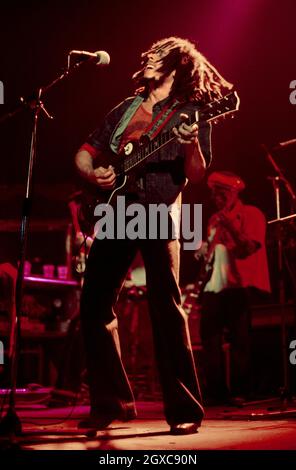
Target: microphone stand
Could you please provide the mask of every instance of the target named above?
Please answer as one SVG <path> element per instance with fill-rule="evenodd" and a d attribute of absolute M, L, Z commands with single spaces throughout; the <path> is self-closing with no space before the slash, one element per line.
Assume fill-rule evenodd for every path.
<path fill-rule="evenodd" d="M 51 88 L 64 79 L 69 77 L 70 73 L 82 64 L 82 61 L 76 63 L 70 69 L 70 62 L 68 58 L 68 66 L 66 70 L 49 84 L 37 90 L 36 96 L 25 99 L 21 96 L 20 100 L 21 104 L 16 107 L 16 109 L 0 117 L 0 123 L 1 123 L 14 116 L 22 110 L 29 107 L 33 112 L 33 126 L 32 130 L 25 197 L 23 201 L 20 230 L 20 243 L 19 256 L 15 294 L 15 309 L 13 309 L 11 325 L 9 354 L 10 364 L 10 378 L 9 401 L 8 408 L 5 415 L 0 421 L 0 436 L 8 436 L 14 444 L 14 438 L 22 433 L 22 425 L 16 411 L 15 403 L 19 350 L 19 346 L 21 334 L 21 314 L 24 279 L 24 262 L 25 264 L 29 224 L 31 212 L 33 182 L 36 158 L 37 154 L 36 149 L 38 121 L 41 111 L 49 119 L 53 119 L 46 109 L 41 99 L 44 94 L 48 92 Z"/>
<path fill-rule="evenodd" d="M 277 231 L 277 258 L 278 274 L 279 278 L 278 282 L 279 290 L 280 318 L 281 316 L 281 341 L 282 355 L 283 377 L 283 385 L 280 389 L 280 395 L 282 402 L 282 410 L 286 410 L 289 393 L 289 379 L 288 375 L 287 352 L 286 322 L 284 307 L 286 299 L 285 296 L 284 271 L 283 252 L 282 227 L 281 224 Z M 280 221 L 281 217 L 280 194 L 280 185 L 282 180 L 281 176 L 270 177 L 272 182 L 275 196 L 276 206 L 276 220 Z"/>
<path fill-rule="evenodd" d="M 289 389 L 288 357 L 286 323 L 285 311 L 284 310 L 286 300 L 285 296 L 284 273 L 284 260 L 283 251 L 282 228 L 281 228 L 283 221 L 281 214 L 280 191 L 280 186 L 281 182 L 284 184 L 287 191 L 291 198 L 293 211 L 296 206 L 296 195 L 290 183 L 287 179 L 267 148 L 264 146 L 268 159 L 277 173 L 277 176 L 268 178 L 272 181 L 275 196 L 276 208 L 276 217 L 275 221 L 271 221 L 268 223 L 273 223 L 277 222 L 281 225 L 277 231 L 277 258 L 279 278 L 279 297 L 281 320 L 281 340 L 282 354 L 283 376 L 283 385 L 280 390 L 280 394 L 282 402 L 282 410 L 286 410 L 287 408 L 288 399 L 291 399 L 291 393 Z M 295 214 L 291 214 L 291 218 L 295 216 Z"/>

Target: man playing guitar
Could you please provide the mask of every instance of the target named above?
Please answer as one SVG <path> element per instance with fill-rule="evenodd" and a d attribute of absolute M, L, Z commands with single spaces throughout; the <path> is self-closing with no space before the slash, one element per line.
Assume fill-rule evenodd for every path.
<path fill-rule="evenodd" d="M 138 87 L 136 95 L 123 101 L 108 114 L 100 127 L 92 133 L 76 155 L 76 165 L 82 177 L 101 191 L 111 194 L 117 183 L 118 173 L 127 171 L 140 161 L 139 172 L 126 192 L 127 203 L 136 202 L 146 207 L 150 204 L 181 204 L 181 193 L 188 179 L 195 182 L 200 180 L 211 160 L 210 126 L 206 119 L 198 125 L 189 119 L 190 114 L 197 115 L 198 110 L 214 100 L 222 98 L 222 90 L 232 88 L 190 41 L 174 37 L 157 41 L 147 52 L 142 54 L 141 68 L 133 77 Z M 126 273 L 137 251 L 141 251 L 146 271 L 147 295 L 152 325 L 156 357 L 163 392 L 164 412 L 172 434 L 188 434 L 196 432 L 204 415 L 188 331 L 187 318 L 182 309 L 179 285 L 179 241 L 170 237 L 166 239 L 143 239 L 94 239 L 88 258 L 81 300 L 81 322 L 85 345 L 89 380 L 91 409 L 89 419 L 80 423 L 80 427 L 93 430 L 104 429 L 115 419 L 128 420 L 136 417 L 134 397 L 121 358 L 116 315 L 114 307 Z M 133 154 L 133 143 L 144 133 L 148 144 L 143 146 L 137 154 Z M 126 156 L 118 156 L 123 148 Z M 125 184 L 125 176 L 121 185 Z"/>

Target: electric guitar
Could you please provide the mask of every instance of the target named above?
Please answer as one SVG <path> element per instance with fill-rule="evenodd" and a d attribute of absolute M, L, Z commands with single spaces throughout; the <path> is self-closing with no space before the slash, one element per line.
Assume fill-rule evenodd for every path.
<path fill-rule="evenodd" d="M 139 143 L 129 142 L 125 145 L 122 153 L 118 155 L 114 154 L 107 155 L 100 160 L 100 166 L 107 167 L 112 164 L 116 177 L 115 187 L 111 190 L 102 190 L 94 184 L 86 183 L 83 188 L 81 198 L 82 202 L 79 215 L 80 225 L 83 231 L 88 227 L 86 234 L 91 232 L 90 225 L 93 221 L 94 215 L 94 209 L 98 203 L 104 203 L 109 204 L 118 194 L 131 192 L 139 175 L 139 170 L 141 170 L 141 164 L 149 157 L 157 152 L 176 139 L 176 136 L 171 129 L 160 133 L 155 138 L 151 140 L 144 137 Z M 220 118 L 233 113 L 239 109 L 240 101 L 237 92 L 231 92 L 225 96 L 210 103 L 190 114 L 188 121 L 189 125 L 197 124 L 201 122 L 217 122 Z"/>
<path fill-rule="evenodd" d="M 207 248 L 205 253 L 201 255 L 202 261 L 199 271 L 197 279 L 192 288 L 186 291 L 183 297 L 182 306 L 188 316 L 190 314 L 195 305 L 200 304 L 203 291 L 206 285 L 212 276 L 215 258 L 215 249 L 219 238 L 221 233 L 221 225 L 219 225 L 220 219 L 218 213 L 216 217 L 215 230 L 214 234 L 211 239 L 209 236 L 206 245 L 207 243 Z M 219 214 L 223 214 L 222 210 Z"/>
<path fill-rule="evenodd" d="M 186 292 L 182 302 L 182 306 L 188 316 L 196 304 L 200 303 L 202 293 L 204 288 L 211 277 L 213 270 L 215 255 L 216 238 L 214 235 L 214 239 L 210 242 L 207 242 L 207 252 L 203 256 L 203 258 L 198 277 L 192 288 L 191 288 Z"/>

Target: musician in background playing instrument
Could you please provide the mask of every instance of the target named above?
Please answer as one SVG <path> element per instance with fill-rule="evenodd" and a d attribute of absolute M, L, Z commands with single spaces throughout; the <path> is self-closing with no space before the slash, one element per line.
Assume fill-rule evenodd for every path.
<path fill-rule="evenodd" d="M 77 191 L 76 193 L 71 194 L 69 199 L 68 206 L 70 211 L 73 228 L 73 232 L 74 237 L 73 241 L 74 255 L 73 260 L 75 272 L 81 275 L 81 286 L 83 283 L 83 277 L 85 270 L 86 262 L 89 251 L 94 239 L 93 233 L 91 233 L 92 236 L 88 235 L 83 225 L 81 227 L 81 219 L 80 215 L 81 209 L 81 191 Z"/>
<path fill-rule="evenodd" d="M 250 319 L 248 290 L 251 288 L 266 292 L 270 291 L 269 277 L 265 244 L 266 221 L 262 212 L 256 207 L 244 204 L 238 194 L 245 188 L 245 184 L 240 177 L 230 172 L 221 171 L 212 173 L 208 178 L 207 183 L 211 190 L 213 200 L 218 210 L 210 219 L 208 225 L 208 241 L 203 247 L 203 252 L 207 254 L 207 246 L 214 247 L 213 256 L 209 259 L 212 263 L 211 276 L 204 288 L 201 300 L 201 336 L 204 354 L 205 377 L 206 389 L 205 398 L 210 402 L 224 403 L 231 400 L 231 396 L 239 396 L 246 397 L 250 391 Z M 226 388 L 222 347 L 223 333 L 226 327 L 229 335 L 231 358 L 231 391 Z"/>
<path fill-rule="evenodd" d="M 139 248 L 145 264 L 147 284 L 147 296 L 153 331 L 156 356 L 163 393 L 165 416 L 172 434 L 186 434 L 195 433 L 203 417 L 203 410 L 188 331 L 187 319 L 181 307 L 181 298 L 178 284 L 179 272 L 179 241 L 169 236 L 165 239 L 102 238 L 94 240 L 88 258 L 81 303 L 81 321 L 85 342 L 89 378 L 91 410 L 89 419 L 79 424 L 81 428 L 104 429 L 115 419 L 128 420 L 136 416 L 134 397 L 121 358 L 116 315 L 114 307 L 126 273 Z M 163 204 L 168 207 L 174 204 L 181 205 L 181 193 L 186 183 L 186 178 L 196 182 L 202 177 L 211 160 L 210 125 L 206 122 L 198 126 L 186 122 L 187 114 L 223 95 L 223 90 L 231 87 L 189 40 L 171 37 L 157 42 L 146 52 L 142 54 L 142 67 L 133 77 L 139 88 L 135 96 L 126 99 L 108 114 L 100 127 L 92 133 L 76 155 L 76 165 L 81 175 L 102 190 L 109 190 L 115 187 L 116 177 L 113 166 L 104 161 L 104 155 L 112 150 L 115 155 L 131 140 L 138 140 L 150 125 L 163 133 L 173 130 L 175 138 L 144 161 L 139 178 L 128 201 L 136 202 L 146 208 L 151 204 Z M 116 156 L 116 160 L 127 156 Z"/>

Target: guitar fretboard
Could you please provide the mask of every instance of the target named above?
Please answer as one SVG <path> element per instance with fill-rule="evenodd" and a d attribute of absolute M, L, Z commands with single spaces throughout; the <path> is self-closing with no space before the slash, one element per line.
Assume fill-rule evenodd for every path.
<path fill-rule="evenodd" d="M 123 162 L 123 172 L 127 172 L 140 163 L 157 151 L 162 147 L 166 145 L 171 141 L 173 141 L 176 137 L 171 130 L 164 132 L 160 134 L 152 140 L 145 145 L 141 145 L 136 152 L 130 156 L 126 157 Z"/>
<path fill-rule="evenodd" d="M 160 150 L 164 146 L 177 138 L 171 129 L 158 134 L 153 140 L 146 143 L 142 143 L 137 150 L 130 155 L 124 157 L 123 161 L 120 162 L 118 167 L 117 174 L 126 173 L 146 159 L 154 153 Z M 197 110 L 189 115 L 188 121 L 190 125 L 196 123 L 214 120 L 217 120 L 221 117 L 238 109 L 239 105 L 239 98 L 236 91 L 225 96 L 206 105 L 199 110 Z"/>

